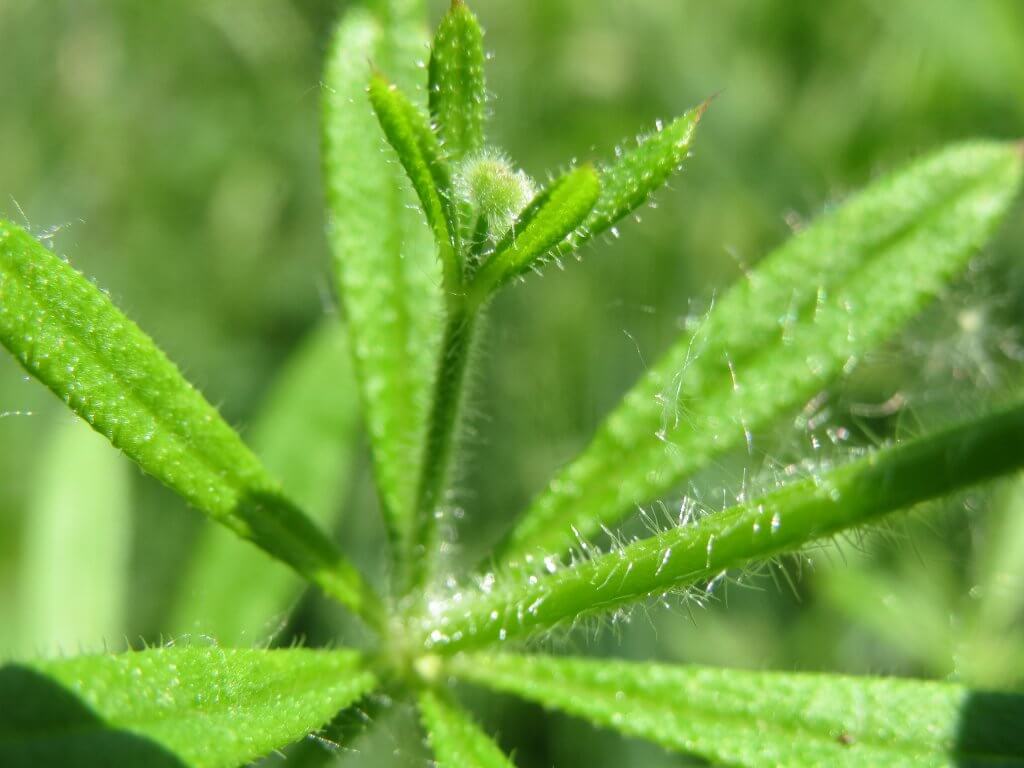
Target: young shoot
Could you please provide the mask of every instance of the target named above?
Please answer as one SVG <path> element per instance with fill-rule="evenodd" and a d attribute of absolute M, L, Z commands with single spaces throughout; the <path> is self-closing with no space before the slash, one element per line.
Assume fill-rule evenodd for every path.
<path fill-rule="evenodd" d="M 636 538 L 612 527 L 749 446 L 751 431 L 780 424 L 946 292 L 997 230 L 1019 193 L 1024 165 L 1020 144 L 978 139 L 938 149 L 874 181 L 779 246 L 685 330 L 600 424 L 588 446 L 541 490 L 479 570 L 458 573 L 447 559 L 439 522 L 501 515 L 458 486 L 461 424 L 480 329 L 491 298 L 584 246 L 645 204 L 687 164 L 707 102 L 681 114 L 606 162 L 599 157 L 564 163 L 548 184 L 535 186 L 519 165 L 488 142 L 483 32 L 466 1 L 453 0 L 430 46 L 429 66 L 416 65 L 426 47 L 421 0 L 378 0 L 345 12 L 328 51 L 323 92 L 323 161 L 331 247 L 345 322 L 319 328 L 288 363 L 252 428 L 252 447 L 109 295 L 22 227 L 0 220 L 0 344 L 79 419 L 72 440 L 53 452 L 28 525 L 18 609 L 39 648 L 53 645 L 36 613 L 74 602 L 67 615 L 92 614 L 80 639 L 95 652 L 11 661 L 0 666 L 0 766 L 235 768 L 330 729 L 320 742 L 345 750 L 367 702 L 401 700 L 423 727 L 410 729 L 442 768 L 508 768 L 516 762 L 459 700 L 458 680 L 524 699 L 700 760 L 739 766 L 1024 765 L 1024 695 L 977 690 L 957 683 L 763 671 L 522 653 L 532 637 L 569 632 L 592 616 L 618 615 L 681 590 L 704 600 L 738 568 L 744 571 L 910 508 L 1024 470 L 1024 402 L 1016 391 L 935 431 L 860 452 L 855 460 L 822 467 L 713 512 L 686 508 L 668 525 L 640 514 L 651 535 Z M 200 537 L 166 627 L 174 641 L 112 654 L 93 635 L 118 632 L 131 581 L 126 528 L 134 487 L 122 473 L 127 459 L 222 529 L 220 538 Z M 379 580 L 361 572 L 366 559 L 336 516 L 361 444 L 357 421 L 365 431 L 387 543 Z M 303 614 L 351 621 L 317 648 L 280 647 L 305 641 L 289 619 Z M 988 625 L 1013 634 L 1016 603 L 988 604 Z M 1008 545 L 983 585 L 999 585 L 1020 547 Z M 116 447 L 101 457 L 79 434 Z M 589 543 L 603 532 L 614 545 L 606 554 Z M 140 516 L 135 538 L 159 538 Z M 63 593 L 52 579 L 67 574 L 77 584 Z M 299 600 L 302 585 L 320 590 L 317 599 Z M 632 253 L 630 263 L 644 270 L 645 253 Z M 66 645 L 70 627 L 54 623 Z"/>

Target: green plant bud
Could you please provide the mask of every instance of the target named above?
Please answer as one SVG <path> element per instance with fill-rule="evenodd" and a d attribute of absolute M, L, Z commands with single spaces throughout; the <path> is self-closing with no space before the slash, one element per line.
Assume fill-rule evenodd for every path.
<path fill-rule="evenodd" d="M 486 217 L 490 225 L 490 235 L 495 238 L 505 233 L 511 226 L 517 216 L 534 196 L 535 188 L 531 179 L 522 170 L 516 170 L 507 158 L 498 151 L 486 149 L 464 160 L 457 169 L 454 182 L 457 197 L 472 207 L 475 213 Z"/>

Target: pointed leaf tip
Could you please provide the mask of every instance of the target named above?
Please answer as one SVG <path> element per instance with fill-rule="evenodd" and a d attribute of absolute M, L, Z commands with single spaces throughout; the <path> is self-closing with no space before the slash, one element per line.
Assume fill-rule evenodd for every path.
<path fill-rule="evenodd" d="M 695 109 L 695 123 L 699 123 L 712 104 L 722 92 L 718 91 L 709 96 L 699 105 Z"/>
<path fill-rule="evenodd" d="M 380 75 L 373 75 L 370 82 L 370 100 L 387 139 L 397 155 L 419 198 L 422 209 L 432 230 L 440 253 L 446 292 L 450 295 L 460 291 L 462 282 L 462 266 L 457 242 L 458 220 L 454 207 L 451 171 L 437 138 L 424 114 L 399 88 Z"/>
<path fill-rule="evenodd" d="M 637 146 L 621 154 L 615 162 L 600 169 L 601 193 L 590 214 L 576 233 L 559 247 L 559 255 L 571 253 L 593 238 L 612 229 L 616 224 L 648 201 L 686 161 L 695 138 L 697 126 L 714 97 L 713 96 L 665 126 L 659 122 L 655 131 L 639 139 Z"/>
<path fill-rule="evenodd" d="M 476 17 L 464 2 L 453 2 L 449 11 L 440 22 L 433 41 L 429 66 L 429 104 L 432 121 L 450 159 L 456 161 L 483 148 L 487 96 L 485 82 L 485 56 L 483 46 L 483 32 Z"/>
<path fill-rule="evenodd" d="M 367 87 L 368 92 L 372 93 L 377 90 L 391 91 L 395 89 L 395 85 L 390 81 L 383 71 L 375 66 L 370 62 L 371 71 L 369 83 Z"/>

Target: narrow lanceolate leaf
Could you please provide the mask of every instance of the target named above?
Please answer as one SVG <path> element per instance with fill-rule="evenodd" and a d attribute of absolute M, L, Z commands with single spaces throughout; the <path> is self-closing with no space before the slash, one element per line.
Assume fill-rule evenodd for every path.
<path fill-rule="evenodd" d="M 358 397 L 345 327 L 330 317 L 303 342 L 287 364 L 266 399 L 251 432 L 252 445 L 269 470 L 316 522 L 332 529 L 344 502 L 359 426 Z M 223 645 L 256 645 L 264 643 L 281 625 L 304 585 L 300 579 L 261 552 L 218 527 L 209 526 L 195 546 L 193 558 L 186 571 L 170 625 L 173 633 L 210 635 Z"/>
<path fill-rule="evenodd" d="M 125 768 L 234 768 L 299 739 L 328 722 L 335 713 L 375 687 L 376 681 L 355 652 L 294 649 L 271 651 L 210 648 L 161 648 L 110 656 L 91 656 L 0 666 L 0 765 L 10 768 L 37 766 L 117 766 Z"/>
<path fill-rule="evenodd" d="M 21 652 L 27 655 L 53 655 L 86 649 L 96 651 L 123 644 L 125 634 L 124 613 L 129 571 L 132 518 L 130 463 L 86 424 L 75 417 L 65 417 L 55 426 L 49 446 L 39 457 L 41 464 L 26 520 L 18 581 L 18 616 L 12 622 Z"/>
<path fill-rule="evenodd" d="M 378 119 L 390 145 L 395 151 L 416 192 L 439 249 L 447 293 L 455 293 L 461 289 L 462 271 L 457 241 L 458 223 L 454 208 L 451 172 L 437 139 L 424 115 L 398 88 L 377 73 L 370 80 L 369 95 Z"/>
<path fill-rule="evenodd" d="M 696 323 L 641 380 L 606 420 L 582 455 L 555 477 L 506 540 L 500 559 L 520 562 L 528 553 L 560 553 L 580 536 L 589 536 L 646 502 L 672 490 L 679 482 L 723 453 L 745 445 L 753 431 L 788 413 L 904 324 L 960 272 L 991 233 L 1013 199 L 1020 184 L 1022 156 L 1017 146 L 993 142 L 963 144 L 930 156 L 874 184 L 797 235 L 719 299 L 703 320 Z"/>
<path fill-rule="evenodd" d="M 419 696 L 419 704 L 424 728 L 436 759 L 437 768 L 509 768 L 513 765 L 491 738 L 486 735 L 459 706 L 442 694 L 426 689 Z"/>
<path fill-rule="evenodd" d="M 639 138 L 636 148 L 618 153 L 616 162 L 600 170 L 601 193 L 593 209 L 582 225 L 559 249 L 560 254 L 568 253 L 580 247 L 584 242 L 609 230 L 625 217 L 648 202 L 653 194 L 664 186 L 672 174 L 678 171 L 688 157 L 695 137 L 698 124 L 708 106 L 706 102 L 653 133 Z"/>
<path fill-rule="evenodd" d="M 976 691 L 958 685 L 914 680 L 768 672 L 512 655 L 473 655 L 454 659 L 449 667 L 457 676 L 590 720 L 596 724 L 676 750 L 697 755 L 717 763 L 754 768 L 777 766 L 1024 766 L 1024 734 L 1018 726 L 1024 719 L 1024 696 Z"/>
<path fill-rule="evenodd" d="M 326 64 L 323 110 L 324 173 L 329 214 L 329 238 L 334 255 L 340 295 L 347 316 L 382 508 L 391 540 L 406 549 L 411 530 L 423 440 L 439 351 L 442 322 L 441 272 L 430 231 L 417 207 L 415 194 L 382 135 L 365 89 L 371 77 L 369 61 L 381 68 L 409 93 L 413 93 L 419 71 L 414 65 L 426 36 L 419 0 L 387 0 L 387 24 L 357 8 L 347 13 L 333 40 Z"/>
<path fill-rule="evenodd" d="M 537 269 L 550 251 L 574 232 L 591 211 L 601 191 L 599 176 L 595 169 L 588 165 L 576 169 L 561 177 L 537 195 L 519 217 L 503 240 L 495 247 L 494 252 L 477 272 L 470 290 L 470 301 L 478 304 L 484 302 L 504 283 L 532 269 Z"/>
<path fill-rule="evenodd" d="M 845 466 L 792 483 L 775 492 L 625 546 L 572 567 L 560 568 L 555 558 L 546 559 L 542 574 L 514 570 L 488 579 L 488 591 L 472 590 L 434 601 L 418 629 L 421 643 L 427 648 L 446 653 L 573 623 L 579 616 L 610 611 L 641 600 L 698 584 L 709 591 L 731 569 L 799 548 L 808 543 L 872 521 L 885 514 L 1024 467 L 1024 407 L 1024 402 L 977 420 L 897 447 L 880 450 Z"/>
<path fill-rule="evenodd" d="M 483 148 L 486 101 L 483 35 L 477 18 L 462 0 L 453 0 L 452 6 L 439 25 L 433 42 L 429 71 L 429 101 L 431 117 L 441 138 L 447 155 L 454 162 Z"/>
<path fill-rule="evenodd" d="M 374 618 L 379 606 L 362 579 L 315 524 L 290 501 L 237 434 L 144 333 L 112 304 L 107 295 L 18 227 L 0 221 L 0 340 L 24 367 L 137 464 L 207 515 L 287 564 L 362 615 Z"/>

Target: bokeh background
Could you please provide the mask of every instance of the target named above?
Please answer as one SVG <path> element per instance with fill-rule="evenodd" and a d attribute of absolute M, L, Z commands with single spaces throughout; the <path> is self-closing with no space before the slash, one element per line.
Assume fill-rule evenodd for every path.
<path fill-rule="evenodd" d="M 1024 6 L 1017 0 L 831 0 L 516 0 L 478 0 L 474 5 L 489 35 L 492 139 L 539 180 L 575 159 L 608 158 L 617 145 L 715 94 L 691 162 L 653 207 L 573 264 L 509 292 L 497 303 L 475 381 L 470 460 L 461 473 L 466 512 L 460 543 L 467 557 L 478 554 L 559 465 L 573 456 L 606 411 L 679 331 L 684 316 L 704 309 L 715 294 L 809 219 L 883 171 L 945 143 L 971 137 L 1018 138 L 1024 132 Z M 319 174 L 319 73 L 332 23 L 347 6 L 337 0 L 0 0 L 0 214 L 30 228 L 110 293 L 244 433 L 289 351 L 334 308 Z M 1006 482 L 936 504 L 881 529 L 776 564 L 702 600 L 680 597 L 638 612 L 623 626 L 593 626 L 550 643 L 559 650 L 750 667 L 922 675 L 1019 690 L 1024 677 L 1024 485 Z M 688 489 L 703 498 L 729 496 L 774 465 L 835 455 L 963 416 L 1019 387 L 1022 355 L 1024 226 L 1020 205 L 974 269 L 942 302 L 830 392 L 810 420 L 797 415 L 757 440 L 755 456 L 728 458 Z M 97 638 L 42 638 L 26 618 L 27 522 L 49 477 L 41 458 L 69 419 L 61 405 L 4 355 L 0 359 L 0 656 L 87 645 Z M 133 526 L 124 551 L 129 577 L 120 637 L 106 638 L 111 646 L 166 639 L 166 613 L 203 521 L 155 483 L 131 469 Z M 524 766 L 683 765 L 686 761 L 529 707 L 468 692 L 480 716 Z M 380 714 L 382 731 L 345 752 L 319 752 L 328 763 L 418 765 L 425 760 L 407 713 Z M 341 537 L 363 563 L 373 559 L 380 542 L 365 451 L 356 459 Z M 330 640 L 339 625 L 331 610 L 311 599 L 287 631 L 317 642 Z M 75 534 L 88 547 L 90 527 Z"/>

